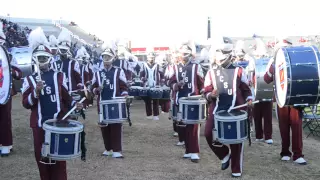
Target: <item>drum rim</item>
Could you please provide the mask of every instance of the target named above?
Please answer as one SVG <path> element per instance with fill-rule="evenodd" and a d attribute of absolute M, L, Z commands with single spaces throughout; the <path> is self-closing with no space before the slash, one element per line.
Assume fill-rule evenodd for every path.
<path fill-rule="evenodd" d="M 46 123 L 55 122 L 58 120 L 54 119 L 49 119 L 44 122 L 42 128 L 46 131 L 57 133 L 64 134 L 76 134 L 82 132 L 84 128 L 84 126 L 81 122 L 73 120 L 68 120 L 66 121 L 71 122 L 77 125 L 77 127 L 69 127 L 63 128 L 52 126 Z"/>
<path fill-rule="evenodd" d="M 276 51 L 274 61 L 274 69 L 275 75 L 276 73 L 276 60 L 277 55 L 281 49 L 285 58 L 285 62 L 287 63 L 285 68 L 287 69 L 287 76 L 290 73 L 290 75 L 292 75 L 291 68 L 291 62 L 288 63 L 287 58 L 290 62 L 290 56 L 288 54 L 287 47 L 284 47 L 280 48 Z M 277 91 L 276 75 L 273 76 L 274 80 L 273 78 L 274 84 L 275 98 L 277 103 L 281 108 L 285 106 L 286 106 L 288 100 L 286 97 L 285 100 L 282 105 L 280 102 Z M 291 88 L 292 84 L 290 83 L 288 83 L 288 79 L 287 82 L 289 85 L 289 86 L 287 85 L 287 87 L 285 97 L 291 96 L 291 92 L 292 86 Z M 288 68 L 289 70 L 290 72 L 288 72 Z M 289 94 L 288 92 L 289 90 Z"/>
<path fill-rule="evenodd" d="M 225 121 L 229 122 L 232 121 L 239 121 L 246 120 L 248 118 L 248 114 L 247 112 L 243 110 L 238 110 L 245 113 L 244 114 L 237 116 L 227 116 L 229 117 L 224 116 L 220 116 L 215 113 L 217 113 L 225 111 L 228 111 L 226 110 L 220 110 L 216 112 L 215 112 L 214 116 L 214 120 L 226 122 Z M 230 117 L 233 117 L 231 120 Z M 233 118 L 236 117 L 238 118 Z"/>
<path fill-rule="evenodd" d="M 53 160 L 68 160 L 75 159 L 80 157 L 82 152 L 81 153 L 81 149 L 80 148 L 79 152 L 75 153 L 77 154 L 63 155 L 53 154 L 49 153 L 48 155 L 48 159 L 49 158 Z"/>
<path fill-rule="evenodd" d="M 201 98 L 197 99 L 179 99 L 179 104 L 190 105 L 198 105 L 207 104 L 207 100 L 204 98 Z"/>
<path fill-rule="evenodd" d="M 0 49 L 1 47 L 4 52 L 8 62 L 9 72 L 10 70 L 9 82 L 10 86 L 9 84 L 9 90 L 8 94 L 3 103 L 0 103 L 0 105 L 5 105 L 9 100 L 11 96 L 12 90 L 12 73 L 10 61 L 8 53 L 3 45 L 0 45 Z"/>
<path fill-rule="evenodd" d="M 100 99 L 99 104 L 103 105 L 110 104 L 117 104 L 122 103 L 120 104 L 125 103 L 126 103 L 126 99 L 124 97 L 123 99 L 121 98 L 117 99 L 113 99 L 107 100 L 101 100 Z"/>

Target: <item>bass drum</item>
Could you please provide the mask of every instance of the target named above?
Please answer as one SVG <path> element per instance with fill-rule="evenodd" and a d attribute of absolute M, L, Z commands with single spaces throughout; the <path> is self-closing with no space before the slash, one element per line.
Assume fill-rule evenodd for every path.
<path fill-rule="evenodd" d="M 273 98 L 274 93 L 273 90 L 273 83 L 268 84 L 264 81 L 264 77 L 268 63 L 270 59 L 266 58 L 264 59 L 257 59 L 255 62 L 255 74 L 254 79 L 255 77 L 254 88 L 255 100 L 262 100 L 262 101 L 266 100 L 271 101 Z"/>
<path fill-rule="evenodd" d="M 10 98 L 11 94 L 12 84 L 12 79 L 11 68 L 9 60 L 9 56 L 6 50 L 3 46 L 0 46 L 0 105 L 3 105 L 7 103 Z"/>
<path fill-rule="evenodd" d="M 22 72 L 22 79 L 20 80 L 13 80 L 14 85 L 15 89 L 17 92 L 21 92 L 22 85 L 23 81 L 24 78 L 32 74 L 33 73 L 32 56 L 32 50 L 28 47 L 15 47 L 10 49 L 10 52 L 12 56 L 12 64 L 16 65 Z"/>

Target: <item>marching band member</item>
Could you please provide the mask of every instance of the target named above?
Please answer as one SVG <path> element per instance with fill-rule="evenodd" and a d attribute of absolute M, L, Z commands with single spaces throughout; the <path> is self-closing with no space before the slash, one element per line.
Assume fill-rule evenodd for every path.
<path fill-rule="evenodd" d="M 255 127 L 256 141 L 259 142 L 263 142 L 263 141 L 268 144 L 273 144 L 272 135 L 272 122 L 273 104 L 272 99 L 268 100 L 269 99 L 262 99 L 264 100 L 260 100 L 260 102 L 255 104 L 253 110 L 254 123 Z M 254 38 L 257 42 L 257 47 L 255 51 L 255 55 L 257 59 L 259 59 L 265 56 L 266 56 L 266 51 L 267 53 L 266 47 L 261 38 Z M 249 79 L 250 81 L 250 85 L 251 83 L 254 88 L 255 82 L 255 73 L 253 65 L 252 66 L 249 62 L 248 70 L 250 73 Z M 263 119 L 263 127 L 262 124 L 262 117 Z"/>
<path fill-rule="evenodd" d="M 289 149 L 290 147 L 290 129 L 291 127 L 292 135 L 291 141 L 292 143 L 293 161 L 298 164 L 302 165 L 306 165 L 307 163 L 302 153 L 303 142 L 302 139 L 302 110 L 298 107 L 291 107 L 289 106 L 281 108 L 277 105 L 277 110 L 278 114 L 279 122 L 280 133 L 282 141 L 282 149 L 280 155 L 282 161 L 290 161 L 292 154 Z M 273 82 L 274 70 L 274 60 L 275 59 L 271 58 L 267 67 L 264 77 L 265 83 L 269 83 Z M 291 46 L 293 42 L 288 38 L 281 38 L 280 41 L 276 44 L 275 49 L 276 50 L 282 47 Z"/>
<path fill-rule="evenodd" d="M 98 112 L 100 111 L 99 106 L 99 102 L 103 100 L 111 100 L 113 97 L 126 96 L 128 95 L 127 81 L 123 70 L 122 69 L 112 65 L 112 64 L 116 57 L 115 51 L 110 44 L 105 43 L 102 47 L 103 51 L 101 55 L 103 60 L 103 69 L 95 73 L 92 81 L 93 85 L 93 92 L 98 96 L 97 100 L 98 108 Z M 102 155 L 109 156 L 112 154 L 112 158 L 123 158 L 122 151 L 122 124 L 109 124 L 105 127 L 101 127 L 102 136 L 104 141 L 105 149 Z"/>
<path fill-rule="evenodd" d="M 163 75 L 163 71 L 159 64 L 156 64 L 155 60 L 156 54 L 152 51 L 154 50 L 149 50 L 149 52 L 147 56 L 147 62 L 144 63 L 143 68 L 140 74 L 140 76 L 144 86 L 146 86 L 152 88 L 156 86 L 159 86 L 162 81 L 164 82 Z M 153 116 L 153 120 L 159 120 L 159 100 L 157 99 L 151 99 L 151 97 L 143 97 L 145 104 L 147 119 L 152 119 L 152 114 Z"/>
<path fill-rule="evenodd" d="M 41 163 L 41 154 L 42 144 L 45 138 L 45 133 L 41 126 L 47 119 L 61 119 L 72 105 L 77 104 L 77 109 L 82 109 L 82 104 L 73 101 L 68 92 L 65 76 L 63 73 L 55 71 L 49 68 L 50 58 L 53 58 L 49 48 L 49 44 L 41 28 L 37 28 L 30 33 L 28 40 L 31 48 L 33 48 L 33 52 L 32 57 L 39 65 L 38 73 L 27 77 L 24 80 L 22 91 L 23 98 L 22 101 L 23 106 L 27 109 L 31 109 L 30 126 L 33 131 L 35 156 L 38 166 L 41 180 L 67 180 L 66 161 L 57 161 L 56 164 L 48 165 Z M 40 74 L 43 82 L 39 81 Z M 43 94 L 40 92 L 43 91 Z"/>
<path fill-rule="evenodd" d="M 229 42 L 227 38 L 224 37 L 220 39 L 221 43 L 218 42 L 214 58 L 218 66 L 216 69 L 211 69 L 207 74 L 205 78 L 205 88 L 204 93 L 206 97 L 210 104 L 209 111 L 209 116 L 206 122 L 205 129 L 205 136 L 208 144 L 212 150 L 221 161 L 222 164 L 221 169 L 224 170 L 228 168 L 231 160 L 231 168 L 233 177 L 240 177 L 242 172 L 243 152 L 244 147 L 243 143 L 237 144 L 231 144 L 230 148 L 226 145 L 213 141 L 212 130 L 214 126 L 214 115 L 216 111 L 223 110 L 227 110 L 237 105 L 245 104 L 246 100 L 250 106 L 252 102 L 251 92 L 248 84 L 248 80 L 246 76 L 245 72 L 243 68 L 234 66 L 231 61 L 232 57 L 233 43 Z"/>
<path fill-rule="evenodd" d="M 128 57 L 124 56 L 129 52 L 127 52 L 126 43 L 124 40 L 118 40 L 118 42 L 116 42 L 116 44 L 114 48 L 117 55 L 117 57 L 113 62 L 113 66 L 115 66 L 121 68 L 124 72 L 126 76 L 127 80 L 131 80 L 129 68 Z"/>
<path fill-rule="evenodd" d="M 54 35 L 50 35 L 49 38 L 49 40 L 51 52 L 53 56 L 53 62 L 50 63 L 52 63 L 57 61 L 60 60 L 60 56 L 58 54 L 58 41 Z M 60 67 L 57 68 L 60 69 Z"/>
<path fill-rule="evenodd" d="M 181 76 L 177 80 L 176 76 L 172 76 L 170 82 L 170 86 L 175 93 L 175 102 L 178 106 L 178 100 L 183 97 L 186 97 L 195 95 L 199 95 L 201 90 L 203 89 L 203 85 L 204 77 L 202 69 L 200 65 L 195 62 L 195 44 L 191 41 L 187 41 L 189 42 L 183 44 L 179 52 L 182 54 L 182 62 L 185 66 L 181 69 L 182 71 Z M 183 157 L 186 158 L 190 158 L 192 162 L 198 163 L 200 159 L 199 154 L 200 150 L 199 143 L 199 134 L 200 124 L 186 124 L 185 127 L 185 132 L 178 132 L 181 133 L 185 133 L 185 147 L 186 151 Z"/>
<path fill-rule="evenodd" d="M 71 44 L 71 32 L 65 29 L 63 29 L 59 35 L 58 38 L 59 43 L 58 48 L 58 53 L 59 51 L 61 61 L 57 62 L 57 61 L 52 64 L 54 69 L 64 72 L 66 76 L 67 80 L 68 90 L 72 91 L 83 88 L 82 87 L 80 71 L 79 63 L 77 61 L 73 60 L 70 59 L 71 54 L 70 50 Z M 60 70 L 59 68 L 60 65 Z"/>
<path fill-rule="evenodd" d="M 78 61 L 80 70 L 81 83 L 84 85 L 85 84 L 89 81 L 89 72 L 86 60 L 86 49 L 82 46 L 79 50 L 78 48 L 75 58 Z M 86 105 L 87 107 L 89 103 L 89 100 L 91 100 L 91 98 L 89 99 L 87 99 L 84 101 L 84 105 L 85 105 L 84 109 L 86 109 Z M 83 94 L 82 92 L 81 94 Z"/>
<path fill-rule="evenodd" d="M 165 54 L 161 54 L 157 56 L 155 60 L 157 65 L 158 63 L 162 73 L 163 71 L 164 73 L 164 81 L 163 79 L 160 83 L 161 86 L 164 86 L 165 84 L 165 80 L 167 79 L 170 72 L 170 67 L 169 63 Z M 160 99 L 159 102 L 160 108 L 161 106 L 162 113 L 168 113 L 170 109 L 170 99 L 168 100 L 164 99 Z"/>
<path fill-rule="evenodd" d="M 18 93 L 15 90 L 14 86 L 13 85 L 11 92 L 11 96 L 7 103 L 4 105 L 0 105 L 0 115 L 1 113 L 0 120 L 0 144 L 0 148 L 1 156 L 7 156 L 9 155 L 12 148 L 13 143 L 12 132 L 12 123 L 11 116 L 12 102 L 12 98 L 10 98 Z M 14 63 L 10 59 L 8 59 L 9 63 L 11 61 L 11 65 L 12 77 L 17 80 L 20 80 L 22 76 L 22 73 L 20 69 L 16 67 Z M 2 29 L 2 22 L 0 22 L 0 45 L 4 45 L 5 41 L 6 41 L 6 37 Z"/>
<path fill-rule="evenodd" d="M 174 54 L 173 59 L 173 63 L 172 68 L 167 81 L 167 86 L 171 87 L 170 85 L 170 81 L 173 82 L 177 82 L 177 80 L 182 79 L 182 75 L 184 67 L 184 66 L 181 54 L 178 51 Z M 180 146 L 185 145 L 185 127 L 182 122 L 179 122 L 173 121 L 173 124 L 174 136 L 178 136 L 179 137 L 179 141 L 176 146 Z M 172 90 L 172 99 L 175 99 L 176 95 L 177 92 Z M 177 104 L 175 103 L 176 108 L 178 108 Z"/>

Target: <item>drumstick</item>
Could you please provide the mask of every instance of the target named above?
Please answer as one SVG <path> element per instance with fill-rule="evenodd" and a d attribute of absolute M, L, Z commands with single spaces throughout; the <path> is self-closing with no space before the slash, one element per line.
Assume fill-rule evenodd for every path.
<path fill-rule="evenodd" d="M 77 107 L 77 105 L 76 105 L 61 119 L 63 120 L 69 116 Z M 83 97 L 79 102 L 80 103 L 82 103 L 86 98 L 87 97 Z"/>
<path fill-rule="evenodd" d="M 40 82 L 43 82 L 41 76 L 39 65 L 39 63 L 36 59 L 36 64 L 38 71 L 38 77 Z M 41 94 L 44 95 L 44 92 L 42 88 L 41 90 Z"/>
<path fill-rule="evenodd" d="M 230 111 L 232 110 L 244 107 L 248 105 L 248 103 L 243 104 L 238 106 L 236 106 L 228 110 L 228 112 L 232 112 Z M 252 104 L 258 103 L 259 101 L 258 99 L 257 101 L 253 101 Z"/>
<path fill-rule="evenodd" d="M 81 91 L 87 91 L 84 89 L 81 89 L 77 90 L 69 91 L 69 93 L 71 93 Z"/>

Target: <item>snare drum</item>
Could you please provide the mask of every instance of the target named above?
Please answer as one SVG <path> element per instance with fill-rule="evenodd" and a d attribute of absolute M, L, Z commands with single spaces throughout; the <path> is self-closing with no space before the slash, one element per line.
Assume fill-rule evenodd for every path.
<path fill-rule="evenodd" d="M 51 160 L 62 161 L 73 159 L 77 158 L 81 156 L 81 136 L 80 134 L 83 130 L 84 126 L 80 122 L 72 120 L 65 121 L 61 122 L 57 122 L 56 120 L 52 119 L 44 122 L 43 125 L 43 129 L 45 132 L 45 141 L 42 146 L 42 156 L 51 159 Z"/>
<path fill-rule="evenodd" d="M 297 47 L 285 47 L 281 48 L 276 52 L 275 61 L 275 91 L 277 103 L 280 107 L 291 105 L 295 106 L 304 105 L 314 105 L 319 103 L 319 72 L 319 53 L 318 49 L 314 46 L 299 46 Z"/>
<path fill-rule="evenodd" d="M 144 97 L 149 96 L 148 92 L 149 94 L 149 89 L 151 88 L 148 87 L 140 87 L 138 88 L 139 94 L 140 97 Z"/>
<path fill-rule="evenodd" d="M 222 110 L 220 111 L 219 111 L 214 114 L 215 128 L 213 128 L 213 132 L 214 136 L 213 139 L 215 139 L 221 143 L 224 144 L 237 144 L 241 143 L 247 139 L 248 134 L 247 125 L 247 121 L 248 115 L 246 111 L 240 110 L 232 110 L 229 114 L 226 110 Z"/>
<path fill-rule="evenodd" d="M 170 110 L 169 114 L 170 112 L 169 117 L 174 121 L 176 121 L 177 120 L 178 106 L 176 106 L 174 100 L 171 100 L 170 105 Z"/>
<path fill-rule="evenodd" d="M 171 91 L 170 87 L 165 86 L 161 88 L 163 89 L 162 99 L 170 99 Z"/>
<path fill-rule="evenodd" d="M 159 87 L 153 87 L 155 88 L 150 88 L 149 93 L 149 97 L 150 95 L 151 99 L 162 99 L 163 93 L 163 89 Z"/>
<path fill-rule="evenodd" d="M 139 96 L 139 88 L 141 87 L 135 86 L 131 86 L 129 89 L 129 95 L 132 96 L 136 96 L 134 97 Z"/>
<path fill-rule="evenodd" d="M 268 64 L 270 59 L 259 59 L 255 61 L 255 81 L 254 88 L 255 100 L 272 100 L 273 98 L 274 93 L 273 90 L 273 82 L 269 84 L 268 84 L 264 81 L 264 77 L 266 70 Z"/>
<path fill-rule="evenodd" d="M 99 124 L 108 124 L 123 123 L 127 118 L 128 117 L 126 107 L 126 100 L 125 98 L 121 99 L 123 98 L 119 99 L 105 100 L 100 101 L 99 106 L 100 110 L 99 115 Z"/>
<path fill-rule="evenodd" d="M 188 124 L 199 124 L 205 121 L 206 117 L 206 105 L 207 103 L 206 99 L 202 98 L 195 99 L 181 98 L 179 100 L 179 111 L 177 115 L 177 120 L 180 121 L 180 119 L 183 123 Z"/>

